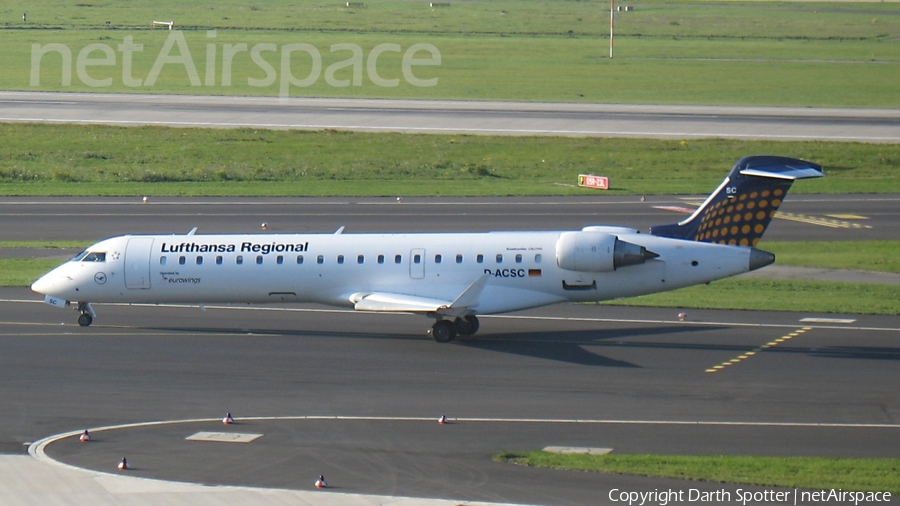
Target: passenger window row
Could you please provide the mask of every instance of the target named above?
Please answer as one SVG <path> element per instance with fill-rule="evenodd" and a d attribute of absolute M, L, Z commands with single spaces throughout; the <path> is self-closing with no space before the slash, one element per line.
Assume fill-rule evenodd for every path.
<path fill-rule="evenodd" d="M 414 254 L 412 260 L 415 265 L 423 262 L 422 254 Z M 184 255 L 177 257 L 177 263 L 185 266 L 189 259 Z M 198 254 L 193 261 L 198 265 L 203 265 L 205 256 Z M 440 265 L 443 261 L 443 255 L 437 253 L 434 257 L 434 263 Z M 282 255 L 276 255 L 275 262 L 280 265 L 284 264 L 286 258 Z M 402 255 L 396 254 L 393 258 L 393 264 L 402 264 Z M 221 266 L 224 262 L 224 257 L 218 254 L 215 258 L 215 264 Z M 386 260 L 385 255 L 379 254 L 376 258 L 377 264 L 384 264 Z M 498 264 L 504 263 L 504 254 L 497 254 L 494 261 Z M 483 264 L 486 257 L 482 254 L 476 254 L 476 263 Z M 241 266 L 244 262 L 244 255 L 237 255 L 234 262 Z M 257 255 L 254 262 L 261 266 L 264 262 L 264 255 Z M 515 254 L 514 263 L 523 263 L 524 259 L 522 254 Z M 458 264 L 462 264 L 464 260 L 463 254 L 457 254 L 454 261 Z M 345 264 L 345 255 L 337 255 L 336 260 L 337 264 Z M 365 264 L 365 255 L 357 255 L 356 264 Z M 296 255 L 296 264 L 303 264 L 305 260 L 304 255 Z M 534 255 L 534 263 L 542 263 L 542 255 L 539 253 Z M 159 261 L 160 265 L 166 265 L 168 261 L 168 256 L 161 256 Z M 316 264 L 324 264 L 324 255 L 317 255 Z"/>

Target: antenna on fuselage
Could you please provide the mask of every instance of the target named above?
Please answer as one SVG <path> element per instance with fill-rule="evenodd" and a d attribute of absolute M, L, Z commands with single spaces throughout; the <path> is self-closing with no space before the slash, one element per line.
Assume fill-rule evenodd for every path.
<path fill-rule="evenodd" d="M 198 229 L 198 227 L 194 227 L 185 235 L 190 236 L 191 236 L 195 234 L 195 233 Z"/>
<path fill-rule="evenodd" d="M 338 228 L 334 234 L 335 235 L 341 235 L 345 228 L 345 226 L 342 226 Z"/>

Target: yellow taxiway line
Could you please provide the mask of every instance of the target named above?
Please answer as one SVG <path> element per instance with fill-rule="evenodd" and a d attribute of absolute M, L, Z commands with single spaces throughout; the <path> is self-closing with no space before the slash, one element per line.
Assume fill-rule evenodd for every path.
<path fill-rule="evenodd" d="M 733 365 L 749 358 L 767 349 L 772 348 L 804 333 L 812 329 L 812 327 L 803 327 L 788 334 L 778 338 L 743 354 L 733 359 L 729 360 L 705 370 L 706 373 L 714 373 L 720 371 L 729 366 Z"/>

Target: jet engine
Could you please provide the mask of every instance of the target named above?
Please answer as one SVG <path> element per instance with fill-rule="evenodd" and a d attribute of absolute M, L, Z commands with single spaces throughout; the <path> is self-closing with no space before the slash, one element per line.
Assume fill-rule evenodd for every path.
<path fill-rule="evenodd" d="M 648 260 L 659 257 L 659 255 L 641 246 L 620 240 L 617 236 L 601 232 L 582 231 L 578 232 L 563 232 L 557 241 L 556 250 L 557 263 L 560 268 L 572 271 L 595 272 L 610 272 L 622 267 L 641 264 Z"/>

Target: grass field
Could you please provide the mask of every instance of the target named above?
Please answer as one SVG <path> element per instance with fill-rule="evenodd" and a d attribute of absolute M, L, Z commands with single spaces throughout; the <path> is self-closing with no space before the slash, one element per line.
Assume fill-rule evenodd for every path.
<path fill-rule="evenodd" d="M 719 280 L 708 285 L 697 285 L 677 290 L 613 301 L 603 304 L 635 306 L 713 309 L 732 309 L 770 311 L 787 311 L 844 314 L 873 314 L 900 315 L 900 301 L 897 296 L 900 291 L 897 285 L 753 278 L 749 279 L 732 279 Z"/>
<path fill-rule="evenodd" d="M 820 242 L 806 241 L 763 241 L 757 247 L 776 254 L 777 264 L 781 265 L 802 266 L 832 269 L 849 269 L 870 271 L 900 273 L 900 241 L 824 241 Z"/>
<path fill-rule="evenodd" d="M 708 194 L 719 184 L 736 161 L 747 154 L 777 154 L 804 158 L 823 164 L 828 177 L 796 183 L 791 191 L 813 193 L 900 192 L 900 178 L 895 177 L 900 160 L 900 145 L 884 144 L 718 140 L 667 141 L 663 140 L 445 135 L 425 135 L 255 130 L 183 129 L 171 128 L 0 124 L 0 195 L 264 195 L 307 196 L 340 195 L 356 196 L 427 195 L 586 195 L 596 191 L 574 187 L 579 173 L 608 175 L 612 184 L 608 194 Z"/>
<path fill-rule="evenodd" d="M 494 457 L 496 461 L 531 466 L 576 470 L 728 483 L 819 490 L 841 489 L 847 491 L 890 492 L 894 497 L 900 493 L 900 459 L 801 457 L 723 456 L 649 455 L 612 454 L 599 456 L 589 455 L 562 455 L 538 451 L 526 452 L 504 452 Z"/>
<path fill-rule="evenodd" d="M 111 29 L 149 29 L 153 20 L 174 20 L 177 27 L 188 29 L 230 28 L 243 30 L 262 29 L 266 30 L 383 33 L 520 35 L 567 36 L 570 30 L 576 36 L 608 36 L 609 3 L 604 0 L 571 2 L 506 0 L 486 2 L 458 2 L 446 8 L 431 8 L 428 2 L 388 1 L 365 2 L 362 8 L 348 8 L 344 3 L 301 0 L 220 0 L 213 4 L 188 3 L 175 0 L 118 0 L 65 2 L 57 0 L 7 0 L 0 10 L 0 21 L 8 28 L 107 28 L 106 21 Z M 626 3 L 635 7 L 634 11 L 617 13 L 617 33 L 626 36 L 703 36 L 773 38 L 846 39 L 885 38 L 896 34 L 897 21 L 890 18 L 899 6 L 881 2 L 818 2 L 690 1 L 652 0 Z M 22 20 L 22 12 L 28 12 L 27 21 Z"/>
<path fill-rule="evenodd" d="M 171 1 L 29 2 L 15 0 L 0 7 L 1 64 L 0 89 L 259 95 L 278 96 L 283 72 L 279 50 L 286 44 L 309 43 L 322 55 L 321 76 L 308 86 L 287 88 L 291 96 L 383 97 L 630 103 L 731 104 L 802 106 L 900 107 L 900 39 L 900 3 L 647 2 L 636 5 L 635 11 L 617 14 L 616 58 L 609 59 L 607 2 L 510 1 L 453 3 L 451 7 L 432 10 L 426 2 L 368 2 L 363 9 L 347 9 L 342 2 L 329 3 L 277 0 L 250 3 L 231 0 L 205 5 Z M 192 83 L 184 63 L 165 64 L 152 85 L 125 86 L 122 45 L 128 35 L 143 50 L 133 52 L 132 77 L 146 82 L 166 40 L 173 32 L 149 29 L 152 20 L 175 20 L 182 32 L 196 77 Z M 418 79 L 438 79 L 436 86 L 420 87 L 408 83 L 402 72 L 402 53 L 416 43 L 432 44 L 441 54 L 441 65 L 415 67 Z M 355 44 L 362 50 L 360 85 L 337 87 L 326 82 L 326 68 L 351 56 L 349 51 L 330 51 L 333 44 Z M 41 60 L 40 86 L 31 86 L 32 44 L 60 43 L 72 51 L 72 86 L 61 86 L 62 59 L 52 52 Z M 75 71 L 77 57 L 90 43 L 108 46 L 115 64 L 88 66 L 89 79 L 112 79 L 108 86 L 92 87 Z M 383 52 L 376 63 L 380 77 L 399 80 L 396 87 L 377 86 L 367 67 L 372 47 L 398 43 L 401 52 Z M 277 78 L 270 84 L 253 87 L 247 79 L 266 79 L 266 69 L 251 57 L 251 49 L 260 44 L 272 44 L 275 50 L 259 53 Z M 292 76 L 312 76 L 312 57 L 299 52 L 289 59 Z M 223 82 L 226 45 L 247 44 L 247 50 L 234 55 L 229 84 Z M 215 70 L 207 83 L 207 44 L 215 46 Z M 354 66 L 337 69 L 336 79 L 353 79 Z M 165 54 L 181 59 L 180 48 Z M 100 58 L 104 53 L 95 51 L 85 57 Z M 216 30 L 215 38 L 208 37 L 207 30 Z"/>

